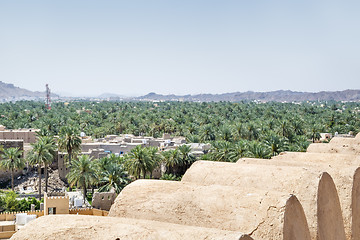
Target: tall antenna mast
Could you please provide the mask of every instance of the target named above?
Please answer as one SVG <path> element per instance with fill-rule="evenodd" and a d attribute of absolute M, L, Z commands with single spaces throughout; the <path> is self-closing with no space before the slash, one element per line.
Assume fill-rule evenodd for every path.
<path fill-rule="evenodd" d="M 50 89 L 47 83 L 46 86 L 46 109 L 50 110 L 51 108 L 51 104 L 50 93 Z"/>

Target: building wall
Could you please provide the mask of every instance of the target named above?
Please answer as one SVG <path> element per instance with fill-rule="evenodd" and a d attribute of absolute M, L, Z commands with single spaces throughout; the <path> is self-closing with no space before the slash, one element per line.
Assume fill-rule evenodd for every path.
<path fill-rule="evenodd" d="M 66 162 L 65 156 L 66 154 L 59 152 L 58 155 L 58 171 L 60 179 L 64 181 L 68 181 L 66 179 L 66 175 L 68 174 L 70 170 L 67 165 L 67 160 Z"/>
<path fill-rule="evenodd" d="M 0 232 L 2 232 L 15 231 L 15 224 L 10 224 L 8 225 L 1 225 L 0 228 Z"/>
<path fill-rule="evenodd" d="M 92 149 L 97 149 L 101 148 L 100 145 L 100 143 L 95 143 L 97 144 L 91 143 L 82 143 L 81 146 L 81 152 L 88 152 Z"/>
<path fill-rule="evenodd" d="M 15 219 L 16 214 L 21 213 L 27 213 L 29 215 L 37 215 L 37 217 L 43 216 L 44 215 L 44 211 L 40 210 L 35 210 L 37 211 L 30 211 L 14 212 L 6 212 L 0 213 L 0 221 L 14 221 Z"/>
<path fill-rule="evenodd" d="M 168 133 L 164 133 L 162 138 L 165 139 L 171 139 L 171 135 Z"/>
<path fill-rule="evenodd" d="M 162 176 L 165 171 L 162 170 L 163 166 L 160 166 L 156 168 L 152 171 L 152 177 L 156 179 L 158 179 Z"/>
<path fill-rule="evenodd" d="M 103 149 L 93 149 L 88 152 L 82 152 L 81 155 L 88 155 L 90 158 L 95 159 L 99 159 L 107 156 L 108 154 L 106 151 L 105 153 Z"/>
<path fill-rule="evenodd" d="M 52 164 L 50 164 L 50 167 L 55 170 L 56 169 L 58 169 L 58 159 L 59 155 L 57 151 L 56 152 L 56 153 L 53 160 Z"/>
<path fill-rule="evenodd" d="M 111 141 L 118 137 L 118 135 L 107 135 L 104 139 L 107 141 Z"/>
<path fill-rule="evenodd" d="M 120 151 L 121 146 L 120 144 L 108 143 L 99 143 L 93 144 L 95 143 L 86 144 L 86 143 L 81 145 L 81 151 L 84 152 L 88 152 L 94 149 L 102 149 L 105 151 L 110 151 L 113 153 L 119 153 Z"/>
<path fill-rule="evenodd" d="M 68 196 L 64 196 L 48 197 L 46 193 L 44 195 L 44 215 L 49 215 L 48 210 L 50 208 L 56 208 L 56 214 L 69 214 L 69 198 Z"/>
<path fill-rule="evenodd" d="M 85 143 L 81 145 L 81 151 L 84 152 L 88 152 L 94 149 L 102 149 L 105 151 L 109 151 L 112 153 L 121 154 L 130 152 L 130 151 L 138 145 L 149 146 L 149 143 L 145 144 L 142 143 L 143 140 L 140 141 L 136 143 L 99 143 L 93 144 L 95 143 L 87 144 Z"/>
<path fill-rule="evenodd" d="M 95 192 L 92 201 L 92 207 L 103 210 L 109 211 L 116 198 L 116 193 L 106 192 Z"/>
<path fill-rule="evenodd" d="M 148 145 L 152 147 L 160 147 L 160 141 L 155 139 L 150 139 L 152 140 L 148 140 Z"/>
<path fill-rule="evenodd" d="M 21 149 L 19 150 L 24 150 L 24 141 L 20 139 L 21 140 L 9 139 L 4 139 L 0 138 L 0 146 L 2 146 L 4 148 L 9 148 L 13 147 Z"/>
<path fill-rule="evenodd" d="M 124 154 L 129 152 L 137 146 L 138 145 L 123 145 L 122 147 L 121 145 L 120 152 L 118 153 L 122 153 Z"/>
<path fill-rule="evenodd" d="M 36 141 L 36 132 L 40 131 L 37 129 L 27 129 L 21 130 L 21 129 L 19 130 L 6 130 L 0 131 L 0 139 L 23 140 L 25 144 L 26 143 L 35 143 Z"/>
<path fill-rule="evenodd" d="M 111 143 L 107 144 L 105 143 L 101 143 L 100 146 L 100 148 L 105 150 L 106 151 L 110 151 L 112 153 L 120 153 L 121 149 L 121 144 L 115 144 Z"/>
<path fill-rule="evenodd" d="M 69 210 L 69 214 L 86 215 L 102 216 L 106 216 L 108 215 L 108 211 L 96 209 L 94 208 L 74 208 L 76 209 L 71 209 Z"/>
<path fill-rule="evenodd" d="M 16 233 L 16 231 L 3 231 L 5 232 L 0 232 L 0 239 L 9 239 L 13 236 L 12 235 Z"/>
<path fill-rule="evenodd" d="M 2 231 L 4 232 L 0 232 L 0 239 L 9 239 L 13 236 L 12 235 L 16 233 L 16 231 Z"/>

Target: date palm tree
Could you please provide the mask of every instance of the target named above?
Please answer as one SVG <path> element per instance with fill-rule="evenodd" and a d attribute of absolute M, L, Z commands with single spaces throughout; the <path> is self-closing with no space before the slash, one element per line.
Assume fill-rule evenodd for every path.
<path fill-rule="evenodd" d="M 259 130 L 256 124 L 251 122 L 251 123 L 246 124 L 246 131 L 247 139 L 251 141 L 252 140 L 257 140 L 259 138 L 260 134 Z"/>
<path fill-rule="evenodd" d="M 265 141 L 265 145 L 266 145 L 270 147 L 272 156 L 276 156 L 277 155 L 281 152 L 285 151 L 287 148 L 287 144 L 286 139 L 278 136 L 278 135 L 273 134 L 266 137 Z"/>
<path fill-rule="evenodd" d="M 159 166 L 160 160 L 160 155 L 157 147 L 147 147 L 147 152 L 149 159 L 149 163 L 148 170 L 150 174 L 150 178 L 152 178 L 152 174 L 154 170 L 155 169 Z"/>
<path fill-rule="evenodd" d="M 131 173 L 139 179 L 142 173 L 144 179 L 146 177 L 146 173 L 147 173 L 152 163 L 151 159 L 149 156 L 148 152 L 145 148 L 140 145 L 138 145 L 128 153 L 126 157 L 127 159 L 127 166 Z"/>
<path fill-rule="evenodd" d="M 294 140 L 294 143 L 288 146 L 288 150 L 294 152 L 306 152 L 307 149 L 310 143 L 307 137 L 303 135 L 299 135 L 301 136 L 296 136 Z"/>
<path fill-rule="evenodd" d="M 314 123 L 316 124 L 312 125 L 310 131 L 309 136 L 313 143 L 315 143 L 316 140 L 320 140 L 321 136 L 320 134 L 320 130 L 322 126 L 319 124 Z"/>
<path fill-rule="evenodd" d="M 35 143 L 31 144 L 32 148 L 29 153 L 27 157 L 28 160 L 31 165 L 37 165 L 38 167 L 38 175 L 39 181 L 38 185 L 39 199 L 41 199 L 41 167 L 45 165 L 45 171 L 46 171 L 45 175 L 47 176 L 47 168 L 49 164 L 51 164 L 54 159 L 56 146 L 54 141 L 51 137 L 47 136 L 43 136 L 45 137 L 39 137 L 39 138 Z M 46 187 L 45 191 L 47 191 L 47 178 L 46 181 Z"/>
<path fill-rule="evenodd" d="M 22 153 L 22 151 L 17 148 L 6 148 L 8 149 L 3 149 L 3 154 L 1 154 L 2 159 L 0 162 L 0 167 L 6 170 L 9 170 L 11 174 L 11 181 L 12 191 L 14 191 L 14 171 L 18 169 L 21 169 L 25 167 L 25 160 L 21 157 Z"/>
<path fill-rule="evenodd" d="M 196 159 L 191 153 L 191 147 L 188 145 L 182 145 L 178 147 L 180 162 L 180 166 L 179 166 L 182 170 L 182 174 L 186 173 L 185 172 L 191 165 Z"/>
<path fill-rule="evenodd" d="M 214 143 L 211 150 L 211 154 L 212 160 L 217 161 L 229 162 L 231 158 L 232 146 L 233 146 L 230 142 L 224 141 L 219 141 Z"/>
<path fill-rule="evenodd" d="M 200 137 L 200 136 L 193 134 L 189 134 L 191 135 L 188 135 L 186 139 L 187 143 L 199 143 L 201 142 Z"/>
<path fill-rule="evenodd" d="M 125 186 L 131 182 L 131 181 L 126 170 L 125 169 L 123 164 L 115 163 L 112 162 L 105 166 L 104 171 L 100 172 L 99 173 L 99 185 L 103 185 L 99 188 L 99 192 L 107 192 L 113 190 L 114 190 L 118 195 Z"/>
<path fill-rule="evenodd" d="M 290 127 L 289 123 L 287 119 L 283 119 L 279 120 L 279 134 L 284 137 L 287 137 L 289 132 L 290 132 Z"/>
<path fill-rule="evenodd" d="M 65 126 L 60 129 L 58 145 L 60 150 L 67 152 L 67 154 L 69 165 L 71 165 L 71 161 L 74 154 L 80 151 L 81 144 L 81 140 L 79 136 L 79 130 L 71 126 Z"/>
<path fill-rule="evenodd" d="M 219 136 L 220 134 L 220 139 L 226 141 L 231 141 L 233 137 L 232 131 L 234 130 L 232 129 L 231 128 L 227 126 L 224 126 L 220 128 Z"/>
<path fill-rule="evenodd" d="M 247 140 L 241 140 L 237 142 L 236 142 L 231 149 L 229 154 L 229 158 L 230 162 L 235 162 L 239 160 L 240 158 L 245 157 L 248 152 Z"/>
<path fill-rule="evenodd" d="M 297 135 L 303 135 L 304 133 L 304 127 L 303 120 L 301 118 L 297 117 L 293 117 L 292 120 L 291 125 L 292 123 L 293 132 Z"/>
<path fill-rule="evenodd" d="M 202 130 L 201 136 L 201 140 L 205 142 L 215 140 L 215 136 L 214 131 L 213 131 L 211 126 L 209 125 L 205 125 Z"/>
<path fill-rule="evenodd" d="M 241 122 L 237 122 L 239 123 L 236 123 L 234 128 L 235 132 L 234 131 L 235 139 L 235 140 L 239 140 L 243 138 L 244 136 L 244 126 Z"/>
<path fill-rule="evenodd" d="M 175 150 L 169 150 L 161 152 L 161 157 L 163 160 L 167 169 L 166 173 L 174 173 L 175 168 L 180 164 L 180 160 L 179 153 L 178 149 L 173 149 Z"/>
<path fill-rule="evenodd" d="M 80 188 L 83 188 L 83 192 L 84 204 L 85 204 L 87 193 L 87 189 L 98 177 L 96 173 L 96 168 L 94 163 L 88 155 L 81 155 L 78 159 L 74 159 L 71 168 L 70 172 L 69 172 L 66 177 L 71 187 L 75 185 Z"/>
<path fill-rule="evenodd" d="M 52 158 L 48 157 L 50 158 L 44 160 L 45 174 L 45 192 L 49 191 L 48 190 L 48 168 L 49 166 L 53 161 L 56 156 L 57 152 L 56 151 L 57 148 L 54 137 L 49 135 L 50 136 L 43 136 L 39 139 L 46 147 L 50 154 L 51 154 Z"/>
<path fill-rule="evenodd" d="M 260 158 L 267 159 L 271 158 L 271 151 L 270 147 L 260 142 L 259 142 L 254 141 L 249 143 L 248 148 L 249 152 L 248 153 L 249 157 L 254 158 Z"/>

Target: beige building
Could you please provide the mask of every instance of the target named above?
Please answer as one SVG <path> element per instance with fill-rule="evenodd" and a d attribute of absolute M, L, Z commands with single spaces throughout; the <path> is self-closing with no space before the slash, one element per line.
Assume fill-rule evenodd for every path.
<path fill-rule="evenodd" d="M 163 134 L 163 138 L 157 138 L 146 136 L 135 136 L 131 134 L 122 134 L 120 135 L 108 135 L 103 138 L 97 139 L 92 143 L 87 142 L 83 142 L 82 146 L 82 151 L 85 152 L 95 148 L 99 148 L 103 149 L 107 152 L 121 155 L 130 152 L 134 148 L 139 145 L 146 147 L 157 147 L 161 149 L 168 149 L 175 148 L 186 143 L 185 137 L 172 137 L 168 134 Z"/>
<path fill-rule="evenodd" d="M 104 138 L 96 139 L 93 142 L 91 138 L 84 136 L 82 138 L 81 151 L 81 155 L 89 155 L 93 159 L 97 159 L 105 157 L 109 154 L 121 155 L 128 153 L 137 146 L 148 147 L 157 147 L 161 150 L 171 149 L 175 149 L 180 146 L 186 143 L 185 137 L 172 137 L 168 134 L 164 134 L 162 138 L 156 138 L 145 136 L 135 136 L 131 134 L 123 134 L 119 135 L 108 135 Z M 66 158 L 65 160 L 66 153 L 58 153 L 57 163 L 59 174 L 60 179 L 66 181 L 66 176 L 70 170 L 66 163 Z M 153 177 L 160 178 L 164 170 L 163 168 L 158 168 L 153 171 Z"/>
<path fill-rule="evenodd" d="M 47 196 L 47 194 L 45 191 L 44 196 L 44 213 L 45 217 L 46 215 L 65 214 L 69 214 L 69 197 L 67 196 Z"/>
<path fill-rule="evenodd" d="M 40 131 L 38 130 L 40 129 L 6 129 L 4 126 L 0 125 L 0 139 L 13 140 L 23 140 L 25 144 L 26 143 L 35 143 L 36 139 L 36 132 Z"/>
<path fill-rule="evenodd" d="M 92 203 L 92 207 L 97 209 L 109 211 L 116 198 L 116 193 L 110 192 L 95 192 L 93 196 Z"/>

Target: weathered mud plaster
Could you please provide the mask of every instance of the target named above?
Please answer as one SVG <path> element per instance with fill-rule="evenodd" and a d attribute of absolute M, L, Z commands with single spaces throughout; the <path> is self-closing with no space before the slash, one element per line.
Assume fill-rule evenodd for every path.
<path fill-rule="evenodd" d="M 318 184 L 319 178 L 323 171 L 327 170 L 332 173 L 340 193 L 343 213 L 346 225 L 346 232 L 349 240 L 351 235 L 351 196 L 353 181 L 353 177 L 356 167 L 350 167 L 344 168 L 334 167 L 330 168 L 328 165 L 318 164 L 312 164 L 303 166 L 299 165 L 292 166 L 293 162 L 298 164 L 298 161 L 277 161 L 274 159 L 269 160 L 259 159 L 247 159 L 240 160 L 236 163 L 230 163 L 206 161 L 196 161 L 185 174 L 182 179 L 183 182 L 191 182 L 200 185 L 211 185 L 216 184 L 228 186 L 236 186 L 240 188 L 245 188 L 250 187 L 272 191 L 282 192 L 285 194 L 292 194 L 296 195 L 303 207 L 307 218 L 312 239 L 316 239 L 317 231 L 317 209 L 316 211 Z"/>
<path fill-rule="evenodd" d="M 316 143 L 310 144 L 307 150 L 307 152 L 312 153 L 335 153 L 346 154 L 359 155 L 360 153 L 360 144 L 357 142 L 349 143 L 343 143 L 337 142 L 333 144 L 329 143 L 328 144 L 322 143 Z M 358 141 L 360 140 L 354 139 Z"/>
<path fill-rule="evenodd" d="M 328 173 L 324 172 L 321 177 L 319 182 L 318 193 L 317 209 L 318 229 L 318 240 L 346 240 L 344 225 L 339 198 L 335 185 L 331 177 Z"/>
<path fill-rule="evenodd" d="M 354 178 L 354 182 L 352 190 L 352 236 L 351 240 L 356 240 L 360 239 L 360 168 L 359 168 L 355 171 Z"/>
<path fill-rule="evenodd" d="M 116 199 L 114 205 L 110 208 L 109 216 L 153 220 L 192 226 L 216 228 L 231 231 L 239 231 L 247 234 L 256 239 L 283 239 L 283 225 L 286 200 L 289 198 L 289 194 L 285 194 L 281 192 L 253 188 L 250 186 L 243 187 L 223 186 L 217 185 L 205 186 L 189 183 L 171 181 L 149 180 L 137 180 L 126 187 Z"/>
<path fill-rule="evenodd" d="M 346 235 L 347 239 L 351 239 L 352 227 L 352 200 L 353 184 L 359 184 L 359 179 L 353 180 L 354 174 L 359 165 L 359 158 L 353 155 L 339 154 L 330 154 L 308 153 L 287 153 L 269 160 L 261 159 L 240 159 L 236 164 L 253 164 L 275 166 L 293 166 L 302 167 L 306 169 L 310 169 L 313 171 L 318 171 L 320 173 L 325 171 L 329 173 L 332 177 L 338 190 L 344 222 Z M 306 215 L 307 213 L 307 207 L 306 202 L 303 202 L 301 195 L 297 194 L 297 196 L 304 207 Z M 311 217 L 307 215 L 307 216 L 311 233 L 313 227 Z M 305 188 L 304 192 L 306 192 Z"/>
<path fill-rule="evenodd" d="M 239 232 L 225 231 L 217 229 L 205 228 L 166 223 L 153 221 L 134 219 L 106 217 L 79 215 L 49 215 L 51 216 L 42 217 L 32 221 L 19 231 L 13 235 L 12 240 L 47 240 L 90 239 L 113 240 L 117 239 L 126 240 L 140 239 L 153 240 L 165 240 L 172 239 L 176 240 L 193 239 L 238 240 L 253 240 L 252 238 Z"/>
<path fill-rule="evenodd" d="M 284 218 L 283 235 L 283 240 L 311 240 L 311 238 L 307 222 L 304 211 L 301 204 L 294 194 L 286 202 Z"/>

